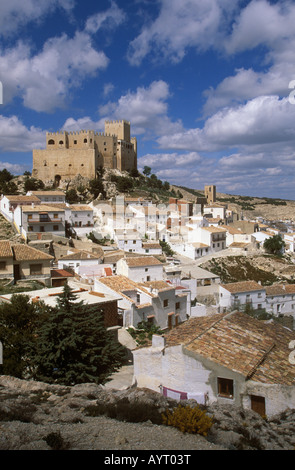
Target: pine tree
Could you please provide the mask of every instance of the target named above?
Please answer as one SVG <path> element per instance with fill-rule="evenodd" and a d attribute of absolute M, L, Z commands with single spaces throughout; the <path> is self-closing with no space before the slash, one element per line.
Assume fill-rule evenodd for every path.
<path fill-rule="evenodd" d="M 37 351 L 34 361 L 36 367 L 35 378 L 49 383 L 53 382 L 68 385 L 90 382 L 105 383 L 108 379 L 109 375 L 120 367 L 125 359 L 125 349 L 115 341 L 111 333 L 106 330 L 102 313 L 97 308 L 85 305 L 83 301 L 77 302 L 77 297 L 66 284 L 62 295 L 58 299 L 56 308 L 50 308 L 47 318 L 40 327 L 38 332 Z"/>
<path fill-rule="evenodd" d="M 13 376 L 20 378 L 25 378 L 29 372 L 31 363 L 29 358 L 33 355 L 35 340 L 35 332 L 38 316 L 38 310 L 35 305 L 30 302 L 29 296 L 21 294 L 14 294 L 9 303 L 4 303 L 0 304 L 0 339 L 3 345 L 3 365 L 1 366 L 0 373 Z"/>

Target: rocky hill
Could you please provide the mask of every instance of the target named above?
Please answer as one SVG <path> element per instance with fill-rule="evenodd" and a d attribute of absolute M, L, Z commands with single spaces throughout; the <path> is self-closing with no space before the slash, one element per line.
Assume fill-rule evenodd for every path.
<path fill-rule="evenodd" d="M 295 410 L 290 410 L 272 419 L 263 418 L 253 411 L 227 405 L 211 405 L 205 410 L 213 419 L 213 425 L 207 437 L 183 433 L 174 428 L 161 424 L 161 413 L 176 406 L 177 402 L 158 393 L 134 387 L 124 390 L 112 390 L 93 384 L 83 384 L 70 387 L 22 380 L 7 376 L 0 376 L 0 450 L 162 450 L 269 450 L 293 450 L 295 445 Z M 190 401 L 191 406 L 196 406 L 196 402 Z"/>
<path fill-rule="evenodd" d="M 295 265 L 292 257 L 287 256 L 283 257 L 278 257 L 258 252 L 254 254 L 241 255 L 221 256 L 215 256 L 199 265 L 203 268 L 218 275 L 223 283 L 246 281 L 247 280 L 253 280 L 257 282 L 261 282 L 262 285 L 271 285 L 278 282 L 282 282 L 295 283 Z"/>

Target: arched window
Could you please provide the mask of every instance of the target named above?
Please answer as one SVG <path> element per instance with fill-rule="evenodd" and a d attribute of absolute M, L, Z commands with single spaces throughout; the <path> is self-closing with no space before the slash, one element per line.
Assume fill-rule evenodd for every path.
<path fill-rule="evenodd" d="M 61 140 L 59 141 L 59 145 L 63 145 L 64 142 Z"/>
<path fill-rule="evenodd" d="M 85 138 L 84 141 L 84 143 L 87 143 L 87 138 Z"/>
<path fill-rule="evenodd" d="M 55 143 L 56 142 L 52 139 L 51 138 L 48 142 L 48 145 L 54 145 Z"/>

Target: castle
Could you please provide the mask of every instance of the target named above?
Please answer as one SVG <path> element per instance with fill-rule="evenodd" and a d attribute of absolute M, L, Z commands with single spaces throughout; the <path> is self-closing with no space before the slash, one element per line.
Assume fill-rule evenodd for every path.
<path fill-rule="evenodd" d="M 95 178 L 100 168 L 109 169 L 117 169 L 121 171 L 129 171 L 137 169 L 137 142 L 136 138 L 130 136 L 130 122 L 123 120 L 117 121 L 105 121 L 105 133 L 99 133 L 89 130 L 84 130 L 77 132 L 69 132 L 63 131 L 51 133 L 46 132 L 46 149 L 33 149 L 33 165 L 32 176 L 46 183 L 58 185 L 64 182 L 68 182 L 78 175 L 91 179 Z"/>

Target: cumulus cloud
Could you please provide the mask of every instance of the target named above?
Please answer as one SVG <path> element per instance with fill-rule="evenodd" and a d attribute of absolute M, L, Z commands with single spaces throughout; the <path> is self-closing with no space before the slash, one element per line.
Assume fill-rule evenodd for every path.
<path fill-rule="evenodd" d="M 10 152 L 26 152 L 31 151 L 35 148 L 44 148 L 45 144 L 44 131 L 41 129 L 33 126 L 27 127 L 21 122 L 17 116 L 13 116 L 7 117 L 0 114 L 0 147 L 1 151 Z"/>
<path fill-rule="evenodd" d="M 225 42 L 225 47 L 228 53 L 234 53 L 248 49 L 252 49 L 262 44 L 272 47 L 276 47 L 277 42 L 283 40 L 285 41 L 286 37 L 294 37 L 295 5 L 291 2 L 287 1 L 281 2 L 271 3 L 266 0 L 253 0 L 243 9 L 242 9 L 233 26 L 231 35 Z"/>
<path fill-rule="evenodd" d="M 114 28 L 120 25 L 125 19 L 125 14 L 113 0 L 110 8 L 103 12 L 90 16 L 86 22 L 84 30 L 75 32 L 72 37 L 64 33 L 59 36 L 49 38 L 37 53 L 31 45 L 21 40 L 9 48 L 0 48 L 0 78 L 3 84 L 4 92 L 4 106 L 16 97 L 20 97 L 26 107 L 39 112 L 50 112 L 65 106 L 73 90 L 80 86 L 83 81 L 106 69 L 109 64 L 109 59 L 104 52 L 97 49 L 93 44 L 93 35 L 101 28 Z M 73 7 L 73 0 L 53 0 L 49 2 L 45 0 L 13 0 L 9 2 L 2 2 L 0 6 L 0 26 L 2 21 L 7 20 L 7 30 L 10 26 L 10 17 L 15 19 L 15 26 L 24 23 L 44 16 L 59 7 L 69 10 Z"/>
<path fill-rule="evenodd" d="M 231 14 L 234 9 L 233 2 L 226 0 L 193 0 L 161 0 L 160 4 L 161 6 L 158 17 L 152 22 L 144 26 L 141 32 L 130 44 L 128 55 L 128 59 L 132 65 L 139 65 L 146 56 L 152 52 L 155 55 L 159 54 L 177 63 L 184 57 L 188 47 L 193 47 L 202 51 L 219 44 L 221 37 L 221 27 L 225 19 L 222 11 L 227 11 L 227 16 L 231 16 Z"/>
<path fill-rule="evenodd" d="M 75 3 L 76 2 L 73 0 L 10 0 L 0 2 L 0 35 L 13 35 L 18 33 L 20 27 L 32 22 L 41 22 L 47 14 L 51 13 L 58 9 L 62 9 L 67 12 L 71 11 Z"/>
<path fill-rule="evenodd" d="M 36 111 L 52 111 L 57 108 L 65 107 L 66 100 L 71 90 L 79 85 L 82 80 L 106 68 L 109 60 L 103 52 L 98 52 L 93 48 L 90 36 L 83 32 L 77 32 L 72 39 L 65 34 L 47 40 L 41 52 L 32 55 L 31 48 L 21 41 L 13 48 L 0 52 L 0 61 L 1 79 L 4 91 L 4 105 L 16 96 L 21 98 L 25 106 Z"/>
<path fill-rule="evenodd" d="M 88 117 L 78 118 L 80 119 L 69 118 L 66 120 L 62 127 L 62 129 L 67 131 L 69 132 L 73 132 L 83 130 L 93 130 L 99 132 L 103 132 L 104 130 L 104 119 L 95 122 L 91 118 L 87 116 Z"/>
<path fill-rule="evenodd" d="M 134 91 L 129 91 L 124 95 L 121 96 L 117 102 L 109 102 L 105 105 L 99 108 L 99 113 L 113 119 L 125 119 L 132 122 L 133 130 L 137 135 L 146 134 L 151 132 L 157 135 L 169 135 L 174 132 L 178 131 L 183 128 L 180 122 L 172 122 L 168 116 L 168 106 L 167 101 L 170 95 L 169 86 L 166 81 L 161 80 L 152 82 L 148 87 L 139 87 Z"/>
<path fill-rule="evenodd" d="M 288 98 L 281 99 L 277 96 L 259 96 L 251 100 L 247 101 L 246 104 L 230 108 L 225 108 L 219 111 L 206 120 L 203 128 L 189 129 L 171 136 L 162 136 L 157 140 L 161 148 L 167 148 L 203 151 L 219 151 L 225 148 L 232 148 L 236 146 L 267 145 L 271 143 L 295 141 L 295 131 L 293 124 L 295 117 L 295 106 L 290 104 Z"/>
<path fill-rule="evenodd" d="M 92 34 L 97 32 L 100 28 L 107 28 L 107 29 L 116 27 L 123 23 L 126 19 L 126 15 L 124 11 L 120 8 L 118 6 L 115 1 L 111 1 L 111 5 L 109 9 L 104 12 L 100 12 L 93 15 L 88 18 L 86 22 L 85 29 L 88 32 Z"/>

